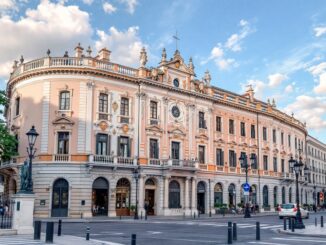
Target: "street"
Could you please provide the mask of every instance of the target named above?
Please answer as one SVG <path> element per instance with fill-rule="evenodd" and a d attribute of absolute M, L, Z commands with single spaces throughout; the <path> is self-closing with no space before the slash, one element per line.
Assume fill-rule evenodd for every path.
<path fill-rule="evenodd" d="M 283 220 L 281 220 L 275 215 L 272 216 L 254 217 L 249 219 L 245 219 L 241 217 L 229 217 L 225 218 L 213 216 L 212 218 L 206 217 L 202 217 L 196 220 L 188 218 L 167 218 L 149 217 L 148 221 L 142 220 L 136 221 L 128 219 L 107 221 L 105 222 L 101 221 L 89 223 L 63 223 L 62 231 L 64 235 L 71 235 L 85 237 L 86 227 L 89 226 L 91 232 L 90 237 L 94 240 L 113 242 L 119 244 L 130 244 L 131 238 L 131 234 L 137 234 L 137 244 L 144 245 L 150 244 L 165 245 L 181 245 L 185 244 L 189 245 L 202 244 L 227 244 L 227 221 L 237 222 L 237 228 L 238 238 L 235 244 L 269 244 L 273 245 L 302 244 L 326 244 L 325 238 L 299 237 L 279 234 L 276 230 L 283 228 Z M 318 213 L 316 214 L 311 214 L 309 219 L 304 221 L 305 224 L 313 224 L 316 216 L 320 221 L 320 216 L 326 213 Z M 261 231 L 261 240 L 256 242 L 256 221 L 260 221 Z M 44 223 L 43 228 L 46 228 Z"/>

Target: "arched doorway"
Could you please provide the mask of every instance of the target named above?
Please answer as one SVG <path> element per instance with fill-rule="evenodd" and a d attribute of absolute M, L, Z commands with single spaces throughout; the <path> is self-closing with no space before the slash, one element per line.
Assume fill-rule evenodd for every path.
<path fill-rule="evenodd" d="M 236 191 L 235 186 L 234 184 L 230 184 L 228 188 L 229 196 L 229 207 L 235 207 L 236 201 Z"/>
<path fill-rule="evenodd" d="M 249 202 L 253 204 L 257 204 L 257 189 L 256 185 L 252 185 L 250 188 L 249 195 Z"/>
<path fill-rule="evenodd" d="M 147 205 L 147 214 L 150 215 L 154 215 L 155 213 L 154 207 L 155 203 L 155 193 L 156 185 L 154 180 L 150 178 L 151 179 L 147 179 L 145 183 L 145 203 L 143 204 Z"/>
<path fill-rule="evenodd" d="M 130 215 L 130 210 L 129 212 L 130 204 L 130 184 L 129 180 L 125 178 L 122 178 L 118 180 L 116 187 L 116 215 L 119 216 L 123 216 Z"/>
<path fill-rule="evenodd" d="M 283 188 L 282 186 L 282 204 L 285 204 L 286 202 L 286 192 L 284 191 L 286 191 L 284 186 Z"/>
<path fill-rule="evenodd" d="M 169 183 L 169 208 L 173 209 L 180 208 L 181 208 L 180 201 L 180 185 L 177 181 L 173 180 Z"/>
<path fill-rule="evenodd" d="M 92 212 L 94 216 L 99 215 L 107 215 L 108 213 L 108 191 L 109 187 L 108 182 L 105 178 L 101 177 L 99 177 L 93 182 L 92 189 Z"/>
<path fill-rule="evenodd" d="M 292 189 L 290 186 L 289 191 L 289 203 L 292 203 Z"/>
<path fill-rule="evenodd" d="M 204 214 L 205 212 L 205 194 L 206 192 L 205 187 L 205 183 L 202 181 L 200 181 L 197 185 L 197 208 L 200 213 Z"/>
<path fill-rule="evenodd" d="M 214 188 L 214 205 L 222 205 L 223 203 L 223 188 L 221 183 L 217 183 Z"/>
<path fill-rule="evenodd" d="M 14 178 L 10 178 L 9 183 L 9 197 L 12 195 L 17 193 L 17 187 L 16 180 Z M 8 194 L 7 192 L 6 194 Z"/>
<path fill-rule="evenodd" d="M 53 185 L 52 199 L 52 203 L 51 216 L 54 217 L 67 217 L 68 215 L 69 194 L 69 186 L 68 182 L 65 179 L 61 178 L 55 181 Z"/>
<path fill-rule="evenodd" d="M 263 188 L 263 207 L 268 207 L 269 205 L 269 198 L 268 191 L 268 187 L 265 185 Z"/>
<path fill-rule="evenodd" d="M 278 190 L 277 186 L 275 186 L 273 192 L 274 206 L 275 207 L 277 207 L 278 203 L 277 197 L 278 195 Z"/>

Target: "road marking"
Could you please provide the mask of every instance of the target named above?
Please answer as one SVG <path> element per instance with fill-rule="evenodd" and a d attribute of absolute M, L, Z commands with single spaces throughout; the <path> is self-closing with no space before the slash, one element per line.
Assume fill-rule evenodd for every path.
<path fill-rule="evenodd" d="M 161 234 L 163 232 L 155 231 L 148 231 L 146 232 L 153 234 L 151 235 L 157 234 Z"/>
<path fill-rule="evenodd" d="M 117 232 L 112 232 L 104 231 L 99 233 L 102 233 L 100 234 L 114 235 L 122 235 L 125 233 Z"/>
<path fill-rule="evenodd" d="M 313 240 L 301 238 L 273 238 L 271 239 L 279 240 L 283 240 L 294 241 L 309 242 L 322 243 L 326 243 L 326 241 L 324 240 Z"/>
<path fill-rule="evenodd" d="M 273 226 L 269 226 L 261 227 L 261 229 L 265 229 L 276 228 L 283 227 L 283 225 L 271 225 Z"/>
<path fill-rule="evenodd" d="M 109 245 L 123 245 L 125 244 L 111 242 L 99 240 L 94 239 L 90 239 L 91 241 L 98 242 L 102 244 Z"/>
<path fill-rule="evenodd" d="M 258 244 L 273 245 L 288 245 L 283 243 L 278 243 L 264 242 L 258 242 L 252 241 L 254 242 L 247 242 L 250 244 Z"/>

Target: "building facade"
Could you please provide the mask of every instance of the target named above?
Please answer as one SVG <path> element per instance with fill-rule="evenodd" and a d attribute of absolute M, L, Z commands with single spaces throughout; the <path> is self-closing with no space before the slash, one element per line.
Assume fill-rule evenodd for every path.
<path fill-rule="evenodd" d="M 294 174 L 289 171 L 289 156 L 298 156 L 299 149 L 306 149 L 307 131 L 304 124 L 293 117 L 278 110 L 274 102 L 263 102 L 254 98 L 254 91 L 250 86 L 244 96 L 212 86 L 209 71 L 200 79 L 196 78 L 192 58 L 186 63 L 177 49 L 170 60 L 163 49 L 160 64 L 154 68 L 146 68 L 147 56 L 145 49 L 141 49 L 138 70 L 110 62 L 110 50 L 103 49 L 94 57 L 89 48 L 85 54 L 82 47 L 77 45 L 74 56 L 54 57 L 48 52 L 46 57 L 24 63 L 23 58 L 15 64 L 6 90 L 11 103 L 5 110 L 9 128 L 19 141 L 17 148 L 20 155 L 0 167 L 5 180 L 5 192 L 8 196 L 19 189 L 19 168 L 26 157 L 27 138 L 25 134 L 33 124 L 40 135 L 36 143 L 37 152 L 33 164 L 33 180 L 36 197 L 35 217 L 67 216 L 72 217 L 99 215 L 117 216 L 132 214 L 137 203 L 141 214 L 146 206 L 150 215 L 192 215 L 196 213 L 214 213 L 214 207 L 224 203 L 231 207 L 245 202 L 242 186 L 245 182 L 245 170 L 240 166 L 239 157 L 244 154 L 256 160 L 248 172 L 250 188 L 249 202 L 258 205 L 261 211 L 272 211 L 278 203 L 295 202 L 295 191 Z M 302 174 L 300 180 L 301 202 L 311 203 L 314 196 L 310 195 L 313 187 Z M 301 154 L 305 163 L 306 155 L 304 150 Z"/>

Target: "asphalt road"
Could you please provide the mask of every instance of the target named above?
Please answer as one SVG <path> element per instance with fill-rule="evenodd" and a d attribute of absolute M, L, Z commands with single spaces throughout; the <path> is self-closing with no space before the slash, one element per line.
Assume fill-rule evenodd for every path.
<path fill-rule="evenodd" d="M 91 231 L 90 237 L 95 240 L 106 241 L 104 244 L 113 244 L 111 242 L 124 245 L 131 244 L 131 234 L 137 234 L 137 245 L 176 245 L 227 244 L 227 221 L 237 222 L 237 227 L 238 239 L 232 244 L 255 244 L 278 245 L 303 244 L 307 245 L 312 244 L 326 244 L 326 238 L 299 237 L 279 234 L 276 230 L 283 227 L 283 221 L 276 216 L 253 217 L 249 219 L 245 219 L 240 217 L 234 217 L 224 218 L 213 216 L 212 218 L 206 217 L 201 217 L 200 219 L 180 218 L 161 218 L 149 217 L 148 221 L 140 220 L 136 221 L 132 220 L 114 220 L 106 222 L 88 223 L 63 223 L 62 234 L 85 237 L 86 227 L 89 226 Z M 304 221 L 305 224 L 314 224 L 316 216 L 319 220 L 320 215 L 326 216 L 326 213 L 318 213 L 316 214 L 311 214 L 309 219 Z M 261 231 L 261 240 L 256 242 L 256 221 L 260 221 Z"/>

